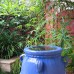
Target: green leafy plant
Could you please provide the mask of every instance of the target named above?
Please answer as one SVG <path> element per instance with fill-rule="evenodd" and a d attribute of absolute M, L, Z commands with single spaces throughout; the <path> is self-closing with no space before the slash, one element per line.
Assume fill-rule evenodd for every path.
<path fill-rule="evenodd" d="M 25 4 L 24 3 L 20 3 L 19 0 L 13 1 L 13 0 L 1 0 L 1 2 L 0 2 L 0 15 L 18 15 L 19 16 L 21 14 L 22 15 L 23 13 L 25 13 L 24 9 L 25 10 Z M 21 13 L 20 13 L 21 12 Z"/>
<path fill-rule="evenodd" d="M 22 24 L 25 22 L 23 20 L 25 19 L 21 19 L 20 21 L 20 18 L 15 16 L 16 17 L 12 16 L 7 15 L 9 16 L 3 15 L 1 16 L 0 17 L 0 58 L 6 58 L 7 59 L 11 57 L 20 55 L 22 51 L 24 45 L 23 38 L 24 40 L 24 36 L 21 31 L 22 31 L 22 25 L 19 24 Z"/>
<path fill-rule="evenodd" d="M 27 10 L 27 9 L 25 5 L 26 4 L 22 2 L 26 2 L 24 1 L 19 2 L 19 0 L 14 1 L 10 0 L 0 0 L 0 58 L 6 58 L 7 59 L 11 57 L 20 55 L 24 46 L 25 46 L 25 39 L 26 35 L 25 34 L 27 30 L 24 25 L 28 22 L 30 18 L 30 14 L 26 12 L 30 12 L 28 11 Z"/>
<path fill-rule="evenodd" d="M 19 38 L 20 38 L 16 31 L 12 32 L 12 33 L 8 30 L 4 30 L 0 35 L 0 58 L 11 58 L 9 57 L 20 55 L 20 54 L 22 51 L 22 43 L 21 43 Z"/>
<path fill-rule="evenodd" d="M 35 45 L 40 45 L 45 44 L 45 39 L 44 41 L 45 37 L 45 28 L 44 28 L 46 21 L 44 17 L 44 10 L 43 6 L 42 1 L 38 0 L 35 1 L 35 0 L 30 1 L 32 2 L 31 6 L 29 8 L 29 13 L 33 14 L 32 15 L 31 20 L 30 18 L 29 23 L 25 24 L 25 27 L 30 31 L 27 32 L 26 41 L 26 46 Z"/>

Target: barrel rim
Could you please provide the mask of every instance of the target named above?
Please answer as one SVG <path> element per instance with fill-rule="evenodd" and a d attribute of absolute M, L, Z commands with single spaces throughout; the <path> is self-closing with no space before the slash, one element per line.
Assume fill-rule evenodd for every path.
<path fill-rule="evenodd" d="M 32 56 L 30 55 L 35 56 L 52 56 L 61 55 L 62 49 L 61 47 L 57 46 L 52 46 L 48 45 L 49 47 L 56 48 L 56 50 L 48 50 L 40 51 L 32 50 L 29 48 L 34 46 L 32 46 L 24 48 L 24 51 L 26 55 L 28 55 Z"/>

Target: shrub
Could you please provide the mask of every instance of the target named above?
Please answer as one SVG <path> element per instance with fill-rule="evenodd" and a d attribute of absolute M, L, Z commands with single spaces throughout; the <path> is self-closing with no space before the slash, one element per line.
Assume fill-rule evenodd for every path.
<path fill-rule="evenodd" d="M 27 30 L 24 25 L 28 22 L 30 17 L 29 16 L 26 11 L 25 3 L 21 2 L 19 2 L 19 0 L 14 1 L 10 0 L 0 0 L 0 58 L 7 58 L 7 59 L 11 57 L 20 55 L 22 52 L 22 50 L 25 45 L 25 34 Z"/>
<path fill-rule="evenodd" d="M 1 15 L 0 18 L 0 58 L 10 58 L 11 57 L 20 55 L 22 53 L 22 49 L 23 49 L 25 42 L 24 44 L 25 39 L 25 35 L 24 37 L 22 26 L 28 21 L 24 21 L 25 19 L 25 18 L 20 16 L 20 17 L 15 16 L 13 15 L 14 16 L 10 15 Z"/>

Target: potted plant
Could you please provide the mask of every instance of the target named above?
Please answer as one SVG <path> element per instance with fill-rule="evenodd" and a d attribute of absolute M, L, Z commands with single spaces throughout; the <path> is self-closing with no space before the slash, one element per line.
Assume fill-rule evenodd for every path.
<path fill-rule="evenodd" d="M 59 24 L 60 25 L 58 29 L 58 25 L 56 25 L 57 23 L 54 22 L 56 18 L 56 15 L 55 15 L 56 12 L 55 13 L 53 13 L 54 16 L 53 17 L 53 19 L 50 18 L 50 20 L 47 18 L 48 20 L 47 20 L 47 24 L 49 24 L 51 26 L 51 30 L 49 29 L 48 30 L 45 30 L 44 26 L 45 26 L 46 21 L 43 24 L 41 22 L 43 22 L 44 21 L 44 19 L 43 20 L 40 20 L 36 22 L 40 22 L 40 23 L 37 24 L 37 23 L 35 23 L 36 21 L 33 22 L 33 20 L 30 21 L 31 24 L 27 24 L 26 26 L 29 26 L 29 27 L 31 26 L 34 28 L 32 31 L 30 31 L 28 36 L 27 39 L 26 39 L 27 41 L 26 41 L 27 43 L 26 44 L 27 46 L 30 46 L 30 45 L 39 45 L 40 44 L 40 45 L 44 45 L 44 44 L 53 44 L 53 45 L 61 46 L 64 50 L 62 54 L 63 56 L 68 56 L 71 57 L 72 54 L 74 54 L 74 53 L 73 53 L 74 51 L 72 50 L 73 48 L 72 48 L 72 37 L 69 35 L 69 31 L 66 29 L 67 25 L 69 25 L 69 21 L 68 22 L 65 22 L 64 17 L 63 17 L 60 19 L 61 21 L 60 21 L 61 23 Z M 50 8 L 53 8 L 53 7 L 58 5 L 60 7 L 58 3 L 61 3 L 61 5 L 62 5 L 62 2 L 59 1 L 57 4 L 57 5 L 56 5 L 56 3 L 53 3 L 55 5 L 51 6 L 52 4 L 50 5 L 50 7 L 48 7 L 50 9 Z M 45 33 L 47 33 L 49 35 L 45 38 Z M 52 15 L 52 14 L 49 14 L 49 16 L 48 17 L 50 17 L 50 15 Z M 34 22 L 36 25 L 33 25 Z M 72 60 L 73 60 L 73 57 L 72 57 Z M 45 11 L 46 14 L 47 12 Z M 73 63 L 71 62 L 71 64 Z M 38 19 L 36 18 L 36 19 Z M 41 23 L 41 25 L 40 24 Z M 41 29 L 41 28 L 43 28 Z M 47 42 L 45 43 L 45 42 Z M 62 7 L 62 6 L 61 6 Z M 58 8 L 57 9 L 58 9 Z M 49 12 L 49 11 L 48 11 Z M 44 16 L 43 16 L 44 17 Z M 41 19 L 41 18 L 40 18 Z M 40 22 L 41 21 L 41 22 Z M 50 27 L 49 27 L 50 28 Z M 49 38 L 50 37 L 50 38 Z M 68 52 L 68 53 L 67 53 Z M 73 68 L 73 67 L 72 68 Z"/>
<path fill-rule="evenodd" d="M 11 32 L 8 28 L 10 27 L 5 25 L 3 26 L 3 24 L 0 26 L 0 66 L 3 69 L 4 68 L 6 70 L 10 71 L 10 66 L 16 59 L 15 57 L 19 56 L 22 53 L 22 46 L 23 46 L 23 43 L 20 41 L 21 40 L 21 36 L 17 33 L 17 31 L 15 30 Z M 10 59 L 11 58 L 14 57 L 13 59 Z M 8 66 L 8 70 L 7 67 L 4 66 Z M 5 59 L 8 59 L 8 60 L 5 60 Z M 4 23 L 4 22 L 3 22 Z"/>
<path fill-rule="evenodd" d="M 28 17 L 29 15 L 27 17 L 27 14 L 25 10 L 26 10 L 25 4 L 23 2 L 25 1 L 18 1 L 20 0 L 13 1 L 5 0 L 1 0 L 0 3 L 0 66 L 3 70 L 5 67 L 5 71 L 9 71 L 10 73 L 11 68 L 10 70 L 11 65 L 22 52 L 23 46 L 25 46 L 25 40 L 26 34 L 25 36 L 26 30 L 23 29 L 25 29 L 24 25 L 26 24 L 24 23 L 27 23 L 29 19 L 29 17 Z M 4 66 L 8 66 L 8 68 L 6 67 Z"/>

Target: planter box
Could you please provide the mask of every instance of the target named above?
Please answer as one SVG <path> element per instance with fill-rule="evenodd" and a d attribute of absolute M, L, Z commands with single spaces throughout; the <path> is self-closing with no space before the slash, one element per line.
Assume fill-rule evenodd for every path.
<path fill-rule="evenodd" d="M 11 65 L 16 61 L 17 57 L 9 59 L 0 59 L 0 67 L 2 71 L 7 72 L 11 72 Z"/>

